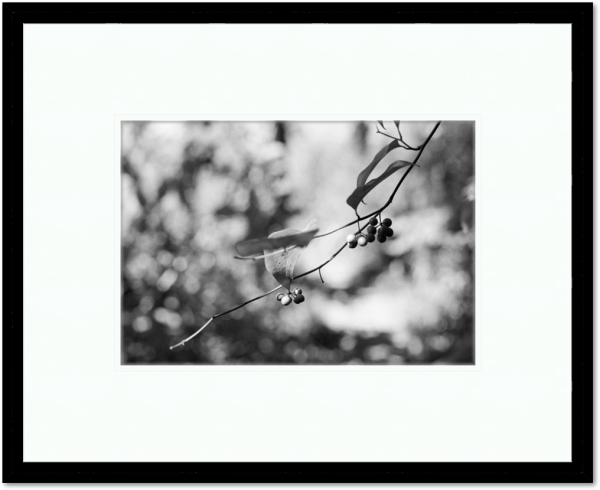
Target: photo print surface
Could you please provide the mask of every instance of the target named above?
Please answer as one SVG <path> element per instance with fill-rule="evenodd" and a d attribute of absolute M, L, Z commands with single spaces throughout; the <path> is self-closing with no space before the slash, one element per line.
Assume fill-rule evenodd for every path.
<path fill-rule="evenodd" d="M 224 121 L 163 122 L 123 120 L 121 127 L 121 364 L 276 365 L 408 365 L 473 364 L 475 359 L 474 299 L 475 295 L 475 121 L 228 122 Z"/>

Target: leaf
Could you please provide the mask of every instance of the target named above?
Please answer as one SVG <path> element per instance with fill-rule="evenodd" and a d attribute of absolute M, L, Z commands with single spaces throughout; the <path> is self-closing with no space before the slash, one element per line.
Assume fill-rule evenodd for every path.
<path fill-rule="evenodd" d="M 357 182 L 357 188 L 363 186 L 366 182 L 369 176 L 381 160 L 390 152 L 401 146 L 397 140 L 394 140 L 388 144 L 381 149 L 375 156 L 369 165 L 358 175 Z"/>
<path fill-rule="evenodd" d="M 265 257 L 265 264 L 266 268 L 280 284 L 289 290 L 291 286 L 291 281 L 293 277 L 293 272 L 297 261 L 303 249 L 308 245 L 309 240 L 303 246 L 298 243 L 294 243 L 296 247 L 290 250 L 283 250 L 281 253 Z M 316 220 L 312 220 L 303 231 L 291 229 L 282 230 L 269 235 L 269 240 L 276 240 L 289 239 L 310 233 L 312 238 L 317 231 L 316 224 Z"/>
<path fill-rule="evenodd" d="M 402 134 L 400 128 L 400 121 L 393 121 L 397 129 L 398 134 L 400 139 L 402 140 Z"/>
<path fill-rule="evenodd" d="M 236 250 L 242 256 L 250 256 L 256 254 L 261 254 L 265 251 L 270 251 L 293 246 L 305 247 L 309 243 L 318 230 L 315 226 L 311 230 L 308 227 L 301 231 L 297 230 L 283 230 L 272 234 L 267 238 L 255 239 L 243 241 L 236 244 Z M 285 232 L 293 232 L 291 233 L 283 233 Z"/>
<path fill-rule="evenodd" d="M 412 166 L 414 163 L 398 160 L 389 165 L 385 172 L 378 177 L 369 181 L 369 182 L 362 186 L 357 187 L 353 193 L 348 198 L 346 202 L 351 207 L 356 210 L 362 199 L 378 185 L 398 170 L 405 167 Z"/>
<path fill-rule="evenodd" d="M 382 129 L 386 129 L 382 121 L 376 121 L 384 128 Z"/>

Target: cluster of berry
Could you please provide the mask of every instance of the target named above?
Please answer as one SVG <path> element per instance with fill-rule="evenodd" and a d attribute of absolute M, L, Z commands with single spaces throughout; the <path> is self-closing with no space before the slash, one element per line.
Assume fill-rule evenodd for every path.
<path fill-rule="evenodd" d="M 380 226 L 378 226 L 379 221 L 375 218 L 371 218 L 369 221 L 369 225 L 366 230 L 367 234 L 365 235 L 361 233 L 348 235 L 346 240 L 350 248 L 354 248 L 358 245 L 365 246 L 369 243 L 374 242 L 377 234 L 377 240 L 381 243 L 385 242 L 387 238 L 393 236 L 393 229 L 391 228 L 392 220 L 388 218 L 383 220 Z"/>
<path fill-rule="evenodd" d="M 293 302 L 299 304 L 305 301 L 305 297 L 304 297 L 300 288 L 296 288 L 296 289 L 288 294 L 279 293 L 277 296 L 277 301 L 280 301 L 285 307 Z"/>

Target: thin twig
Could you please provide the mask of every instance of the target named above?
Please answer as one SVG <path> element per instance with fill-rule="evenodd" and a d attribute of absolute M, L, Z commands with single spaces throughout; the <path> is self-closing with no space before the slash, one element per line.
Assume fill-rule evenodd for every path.
<path fill-rule="evenodd" d="M 264 294 L 247 301 L 231 309 L 221 313 L 214 315 L 198 330 L 193 334 L 177 344 L 170 347 L 171 350 L 178 347 L 183 345 L 196 336 L 215 319 L 221 316 L 223 316 L 243 307 L 252 302 L 256 301 L 265 297 L 283 287 L 281 285 Z"/>
<path fill-rule="evenodd" d="M 399 188 L 406 178 L 408 174 L 416 164 L 426 146 L 437 130 L 442 121 L 438 121 L 424 143 L 419 148 L 419 152 L 414 160 L 413 165 L 409 166 L 396 186 L 387 202 L 378 210 L 359 218 L 331 232 L 313 237 L 316 238 L 326 236 L 347 227 L 378 214 L 381 222 L 381 212 L 387 208 L 392 202 Z M 197 331 L 182 341 L 170 347 L 172 349 L 182 346 L 197 335 L 215 319 L 233 312 L 253 302 L 263 298 L 282 288 L 281 285 L 261 295 L 260 295 L 224 312 L 214 315 Z M 346 248 L 348 244 L 344 242 L 344 245 L 335 252 L 330 258 L 320 265 L 291 279 L 293 281 L 309 275 L 319 270 L 322 282 L 321 269 L 329 263 Z M 360 233 L 369 225 L 367 223 L 358 229 Z"/>
<path fill-rule="evenodd" d="M 381 131 L 377 130 L 377 133 L 397 141 L 401 146 L 399 147 L 407 150 L 416 151 L 420 150 L 421 147 L 416 147 L 416 148 L 411 146 L 403 140 L 401 134 L 400 137 L 396 137 Z"/>
<path fill-rule="evenodd" d="M 206 327 L 216 318 L 213 316 L 198 330 L 193 334 L 187 338 L 177 344 L 174 345 L 170 347 L 170 350 L 174 349 L 178 347 L 182 346 L 196 336 Z"/>
<path fill-rule="evenodd" d="M 218 318 L 218 317 L 226 315 L 243 307 L 250 303 L 263 298 L 282 288 L 282 286 L 280 285 L 269 291 L 259 296 L 249 300 L 233 308 L 221 313 L 214 315 L 213 314 L 213 318 Z"/>

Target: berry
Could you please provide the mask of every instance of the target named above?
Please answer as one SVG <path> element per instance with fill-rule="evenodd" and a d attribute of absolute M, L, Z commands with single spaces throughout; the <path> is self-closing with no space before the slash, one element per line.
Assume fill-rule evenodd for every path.
<path fill-rule="evenodd" d="M 386 236 L 382 234 L 380 234 L 377 238 L 377 239 L 380 243 L 384 243 L 386 240 Z"/>
<path fill-rule="evenodd" d="M 376 226 L 378 224 L 378 220 L 376 218 L 372 218 L 369 220 L 369 224 L 372 226 Z"/>
<path fill-rule="evenodd" d="M 286 306 L 290 304 L 292 301 L 291 297 L 288 295 L 286 295 L 282 298 L 281 303 Z"/>
<path fill-rule="evenodd" d="M 370 233 L 366 235 L 367 241 L 367 242 L 371 243 L 375 241 L 375 235 L 371 233 Z"/>
<path fill-rule="evenodd" d="M 375 226 L 371 225 L 367 227 L 367 233 L 374 234 L 375 234 L 376 230 Z"/>
<path fill-rule="evenodd" d="M 377 230 L 377 234 L 378 236 L 385 235 L 385 228 L 386 227 L 382 226 Z"/>
<path fill-rule="evenodd" d="M 352 242 L 348 244 L 350 249 L 356 248 L 357 244 L 356 240 L 355 242 Z"/>
<path fill-rule="evenodd" d="M 394 233 L 392 228 L 385 228 L 385 236 L 390 237 L 392 237 Z"/>
<path fill-rule="evenodd" d="M 298 294 L 294 299 L 294 303 L 298 304 L 302 303 L 305 299 L 305 298 L 302 294 Z"/>
<path fill-rule="evenodd" d="M 302 290 L 300 288 L 296 288 L 295 290 L 294 288 L 293 294 L 296 295 L 300 295 L 302 294 Z"/>
<path fill-rule="evenodd" d="M 284 294 L 283 293 L 279 293 L 277 296 L 277 301 L 281 301 L 284 296 Z"/>
<path fill-rule="evenodd" d="M 346 242 L 350 244 L 351 243 L 356 242 L 356 238 L 355 234 L 348 234 L 346 238 Z"/>
<path fill-rule="evenodd" d="M 388 227 L 390 227 L 392 224 L 392 220 L 388 218 L 387 218 L 382 221 L 382 224 Z"/>
<path fill-rule="evenodd" d="M 367 245 L 368 242 L 366 237 L 364 236 L 360 236 L 358 239 L 358 244 L 363 247 Z"/>

